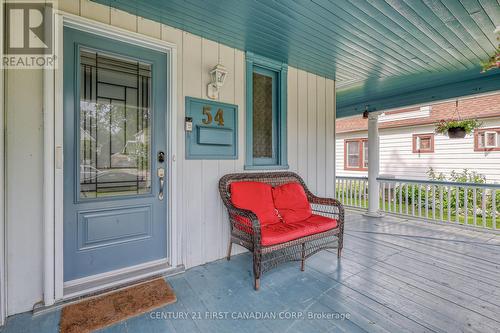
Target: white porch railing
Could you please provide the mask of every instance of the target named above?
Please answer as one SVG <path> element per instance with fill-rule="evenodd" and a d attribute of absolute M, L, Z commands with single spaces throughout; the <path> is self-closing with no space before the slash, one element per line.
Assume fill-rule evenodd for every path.
<path fill-rule="evenodd" d="M 336 177 L 336 197 L 343 205 L 348 206 L 360 208 L 368 208 L 368 177 Z"/>
<path fill-rule="evenodd" d="M 405 179 L 377 178 L 379 185 L 379 206 L 381 211 L 389 213 L 424 219 L 472 226 L 484 229 L 500 230 L 500 221 L 498 217 L 500 210 L 500 185 L 494 184 L 481 184 L 417 180 Z M 368 208 L 368 186 L 366 177 L 337 177 L 336 182 L 336 196 L 344 205 L 359 208 Z"/>

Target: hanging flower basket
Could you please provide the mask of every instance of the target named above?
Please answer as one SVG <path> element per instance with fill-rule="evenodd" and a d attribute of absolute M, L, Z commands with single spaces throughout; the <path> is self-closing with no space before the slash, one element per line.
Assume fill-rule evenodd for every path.
<path fill-rule="evenodd" d="M 471 134 L 477 128 L 481 127 L 482 123 L 481 123 L 476 119 L 467 119 L 465 120 L 441 120 L 436 126 L 435 132 L 438 134 L 446 135 L 450 138 L 464 138 L 467 134 Z"/>
<path fill-rule="evenodd" d="M 449 128 L 447 133 L 449 138 L 465 138 L 466 134 L 465 128 L 461 127 L 458 127 L 454 128 Z"/>
<path fill-rule="evenodd" d="M 487 61 L 483 62 L 481 62 L 482 70 L 483 73 L 489 70 L 495 69 L 499 69 L 500 67 L 500 46 L 498 46 L 494 55 L 490 57 Z"/>

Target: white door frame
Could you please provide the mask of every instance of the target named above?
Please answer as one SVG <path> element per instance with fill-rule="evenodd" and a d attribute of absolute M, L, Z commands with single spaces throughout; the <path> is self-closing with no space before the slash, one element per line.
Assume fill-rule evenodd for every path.
<path fill-rule="evenodd" d="M 44 77 L 44 213 L 44 305 L 49 306 L 68 297 L 64 294 L 63 263 L 63 162 L 64 155 L 63 146 L 63 31 L 65 26 L 115 39 L 168 54 L 167 101 L 167 114 L 169 126 L 168 139 L 168 195 L 168 209 L 167 216 L 168 220 L 167 235 L 169 263 L 173 270 L 178 266 L 177 239 L 176 199 L 177 187 L 176 147 L 177 101 L 177 48 L 175 44 L 156 39 L 64 12 L 58 10 L 54 15 L 55 34 L 54 38 L 56 55 L 58 62 L 58 70 L 45 70 Z"/>
<path fill-rule="evenodd" d="M 4 133 L 5 124 L 4 103 L 5 105 L 4 91 L 5 87 L 4 82 L 5 78 L 4 73 L 4 69 L 0 67 L 0 147 L 0 326 L 4 325 L 7 311 L 6 306 L 6 290 L 7 292 L 5 277 L 6 262 L 5 239 L 5 188 L 6 190 L 5 181 L 5 142 L 4 138 L 5 132 Z M 2 24 L 0 24 L 0 62 L 3 58 L 4 42 L 3 38 L 4 34 L 4 25 L 2 19 Z M 0 0 L 0 18 L 4 18 L 4 0 Z"/>

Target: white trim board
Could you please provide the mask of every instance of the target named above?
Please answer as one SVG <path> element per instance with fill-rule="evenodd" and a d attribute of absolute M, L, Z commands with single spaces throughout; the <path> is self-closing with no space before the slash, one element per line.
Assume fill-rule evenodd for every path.
<path fill-rule="evenodd" d="M 4 112 L 5 104 L 4 91 L 5 87 L 4 83 L 5 81 L 4 70 L 0 67 L 0 326 L 4 325 L 7 311 L 6 304 L 7 295 L 6 294 L 7 289 L 5 275 L 6 277 L 6 253 L 5 246 L 6 242 L 5 237 L 5 187 L 5 130 L 5 116 Z M 0 18 L 2 18 L 2 24 L 0 24 L 0 59 L 3 59 L 4 41 L 4 26 L 3 22 L 4 14 L 4 0 L 0 0 Z"/>
<path fill-rule="evenodd" d="M 44 78 L 44 141 L 44 146 L 51 146 L 44 150 L 44 172 L 45 176 L 44 189 L 44 305 L 49 306 L 72 295 L 64 295 L 65 285 L 63 277 L 63 179 L 64 175 L 63 164 L 64 155 L 63 142 L 63 31 L 65 26 L 106 37 L 115 39 L 168 54 L 167 87 L 169 124 L 168 143 L 168 194 L 169 202 L 167 215 L 168 219 L 168 248 L 167 259 L 170 267 L 174 268 L 178 266 L 177 240 L 177 206 L 176 197 L 177 190 L 176 141 L 177 105 L 177 68 L 177 48 L 174 44 L 60 11 L 55 12 L 56 35 L 54 39 L 56 54 L 59 62 L 56 71 L 46 71 Z M 89 293 L 99 287 L 94 286 L 91 290 L 82 290 L 79 295 Z"/>

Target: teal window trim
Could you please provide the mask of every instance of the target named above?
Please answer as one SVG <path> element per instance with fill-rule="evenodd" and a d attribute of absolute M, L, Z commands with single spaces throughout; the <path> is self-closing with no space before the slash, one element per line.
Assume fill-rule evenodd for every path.
<path fill-rule="evenodd" d="M 288 65 L 284 63 L 256 55 L 251 52 L 246 52 L 246 141 L 245 164 L 244 170 L 267 170 L 288 169 L 287 156 L 287 77 Z M 277 113 L 276 134 L 277 140 L 276 144 L 273 148 L 277 149 L 276 156 L 276 161 L 272 164 L 259 164 L 259 160 L 253 158 L 253 72 L 258 68 L 272 71 L 276 73 L 278 80 Z"/>

